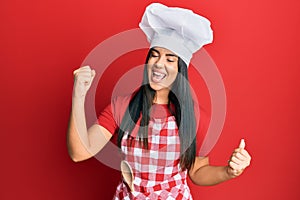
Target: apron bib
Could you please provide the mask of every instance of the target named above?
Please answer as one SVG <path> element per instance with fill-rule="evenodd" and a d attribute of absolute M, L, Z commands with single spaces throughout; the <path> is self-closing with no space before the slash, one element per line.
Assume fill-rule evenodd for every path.
<path fill-rule="evenodd" d="M 163 200 L 167 199 L 170 200 L 174 199 L 179 200 L 192 200 L 189 188 L 186 181 L 187 175 L 187 170 L 182 171 L 180 167 L 180 142 L 178 132 L 178 130 L 174 116 L 170 116 L 163 119 L 159 119 L 151 118 L 149 122 L 148 137 L 148 149 L 143 148 L 141 143 L 138 138 L 131 136 L 130 137 L 126 131 L 123 137 L 121 146 L 122 152 L 125 156 L 124 161 L 125 159 L 132 169 L 134 177 L 133 182 L 134 191 L 130 191 L 129 187 L 123 180 L 118 186 L 114 198 L 116 200 L 135 200 L 140 199 Z M 137 131 L 137 127 L 133 132 Z"/>

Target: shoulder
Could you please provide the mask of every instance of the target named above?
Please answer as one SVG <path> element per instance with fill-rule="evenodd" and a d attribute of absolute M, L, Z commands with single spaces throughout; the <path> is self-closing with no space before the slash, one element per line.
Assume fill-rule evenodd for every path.
<path fill-rule="evenodd" d="M 125 96 L 121 96 L 113 97 L 111 103 L 112 108 L 117 109 L 114 111 L 120 111 L 127 108 L 131 99 L 131 95 L 127 95 Z"/>
<path fill-rule="evenodd" d="M 123 117 L 129 104 L 131 99 L 131 95 L 127 95 L 125 96 L 117 96 L 113 98 L 112 97 L 111 106 L 111 111 L 115 118 L 117 123 L 120 124 Z"/>
<path fill-rule="evenodd" d="M 112 98 L 111 102 L 106 107 L 100 114 L 98 117 L 98 124 L 106 129 L 111 133 L 113 134 L 117 128 L 118 127 L 119 127 L 123 116 L 128 106 L 130 100 L 130 96 L 120 96 Z"/>

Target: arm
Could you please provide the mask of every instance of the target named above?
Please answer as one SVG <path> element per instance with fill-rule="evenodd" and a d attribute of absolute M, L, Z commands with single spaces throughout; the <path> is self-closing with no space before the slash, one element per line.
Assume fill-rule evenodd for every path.
<path fill-rule="evenodd" d="M 225 181 L 229 180 L 238 176 L 242 174 L 245 168 L 250 165 L 251 157 L 248 152 L 244 149 L 245 145 L 244 141 L 242 140 L 239 148 L 235 149 L 227 166 L 210 166 L 208 157 L 196 157 L 195 162 L 189 171 L 189 175 L 192 181 L 197 185 L 207 186 L 211 185 L 215 185 Z"/>
<path fill-rule="evenodd" d="M 112 136 L 111 133 L 101 126 L 96 124 L 87 129 L 85 115 L 84 102 L 85 104 L 85 96 L 90 86 L 95 75 L 95 71 L 90 69 L 90 67 L 86 66 L 74 71 L 74 87 L 72 101 L 72 107 L 67 135 L 67 143 L 69 154 L 73 161 L 77 162 L 80 161 L 85 160 L 93 156 L 100 151 L 103 147 L 109 140 Z"/>

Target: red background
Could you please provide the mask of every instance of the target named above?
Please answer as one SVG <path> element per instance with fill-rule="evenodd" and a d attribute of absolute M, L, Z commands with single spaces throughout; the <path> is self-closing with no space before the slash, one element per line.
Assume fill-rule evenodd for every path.
<path fill-rule="evenodd" d="M 120 176 L 118 171 L 109 168 L 93 158 L 81 163 L 73 163 L 68 156 L 66 145 L 66 133 L 71 103 L 73 79 L 72 71 L 79 66 L 90 51 L 103 40 L 117 33 L 137 27 L 145 7 L 152 1 L 104 1 L 94 0 L 74 1 L 43 0 L 16 1 L 1 0 L 0 5 L 0 51 L 1 71 L 0 76 L 1 100 L 1 132 L 0 199 L 70 199 L 75 200 L 90 199 L 111 199 Z M 160 2 L 174 6 L 182 6 L 208 17 L 212 22 L 215 38 L 214 43 L 205 47 L 219 68 L 225 84 L 227 96 L 227 116 L 223 132 L 217 144 L 210 155 L 211 164 L 225 164 L 231 152 L 237 145 L 241 137 L 246 138 L 247 146 L 253 158 L 251 166 L 240 178 L 212 187 L 191 186 L 194 199 L 204 200 L 229 199 L 267 199 L 280 200 L 284 199 L 295 200 L 300 198 L 299 185 L 300 172 L 299 145 L 300 81 L 299 77 L 300 67 L 299 52 L 300 38 L 300 2 L 296 0 L 277 1 L 271 0 L 257 0 L 247 1 L 235 0 L 223 1 L 219 0 L 201 1 L 184 0 L 178 1 L 165 0 Z"/>

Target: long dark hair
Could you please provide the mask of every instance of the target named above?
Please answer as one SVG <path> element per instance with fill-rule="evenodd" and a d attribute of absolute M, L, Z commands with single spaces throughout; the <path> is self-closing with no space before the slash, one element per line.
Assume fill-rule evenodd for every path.
<path fill-rule="evenodd" d="M 180 165 L 182 169 L 190 169 L 190 168 L 194 162 L 196 154 L 196 130 L 194 108 L 193 102 L 190 89 L 190 85 L 188 79 L 188 73 L 187 66 L 181 58 L 178 58 L 178 73 L 176 78 L 169 93 L 168 107 L 171 114 L 175 116 L 177 126 L 180 140 Z M 129 103 L 129 105 L 125 113 L 118 131 L 118 146 L 121 147 L 121 142 L 125 132 L 126 132 L 130 135 L 140 117 L 141 119 L 139 126 L 138 136 L 144 148 L 148 148 L 148 126 L 150 118 L 150 109 L 153 104 L 153 100 L 156 92 L 150 86 L 148 78 L 147 63 L 152 53 L 152 49 L 150 49 L 147 56 L 145 67 L 144 66 L 143 82 L 142 86 L 134 93 Z"/>

